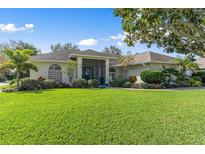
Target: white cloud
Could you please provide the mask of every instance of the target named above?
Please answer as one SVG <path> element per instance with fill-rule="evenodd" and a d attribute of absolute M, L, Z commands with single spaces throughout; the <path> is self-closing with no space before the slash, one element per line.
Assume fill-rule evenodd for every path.
<path fill-rule="evenodd" d="M 0 32 L 9 33 L 13 33 L 21 31 L 32 30 L 33 30 L 34 26 L 33 24 L 26 24 L 22 27 L 18 27 L 14 24 L 11 23 L 7 24 L 0 24 Z"/>
<path fill-rule="evenodd" d="M 117 45 L 121 47 L 123 46 L 123 43 L 121 42 L 117 42 Z"/>
<path fill-rule="evenodd" d="M 78 41 L 78 45 L 82 45 L 89 46 L 96 45 L 98 42 L 99 41 L 92 38 L 88 38 L 90 39 L 85 39 L 80 41 L 79 43 Z"/>
<path fill-rule="evenodd" d="M 116 35 L 109 36 L 110 39 L 115 40 L 122 40 L 123 41 L 124 40 L 126 36 L 126 32 L 123 32 L 123 34 L 120 34 L 120 33 Z"/>

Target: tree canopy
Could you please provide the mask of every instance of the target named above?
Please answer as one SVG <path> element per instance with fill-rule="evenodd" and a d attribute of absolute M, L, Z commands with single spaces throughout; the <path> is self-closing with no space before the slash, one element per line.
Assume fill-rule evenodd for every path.
<path fill-rule="evenodd" d="M 17 41 L 13 40 L 8 41 L 10 42 L 6 42 L 0 43 L 0 52 L 3 52 L 4 49 L 17 50 L 21 50 L 28 49 L 33 51 L 32 54 L 32 55 L 36 55 L 42 52 L 41 51 L 41 50 L 35 47 L 33 44 L 21 41 L 22 40 Z"/>
<path fill-rule="evenodd" d="M 112 46 L 106 47 L 104 48 L 103 52 L 106 53 L 116 54 L 121 55 L 122 54 L 122 50 L 119 48 L 115 46 L 111 45 Z"/>
<path fill-rule="evenodd" d="M 59 43 L 55 44 L 50 46 L 52 47 L 50 47 L 53 53 L 54 52 L 59 52 L 73 49 L 76 50 L 80 50 L 78 46 L 76 45 L 71 44 L 73 43 L 60 44 L 62 43 Z"/>
<path fill-rule="evenodd" d="M 146 43 L 148 47 L 150 47 L 155 44 L 159 47 L 165 48 L 165 52 L 170 53 L 176 52 L 178 53 L 187 54 L 192 53 L 197 55 L 204 56 L 205 54 L 205 9 L 188 8 L 178 9 L 165 9 L 141 8 L 139 9 L 114 9 L 115 16 L 121 17 L 122 27 L 126 34 L 125 42 L 130 46 L 134 46 L 135 42 Z"/>

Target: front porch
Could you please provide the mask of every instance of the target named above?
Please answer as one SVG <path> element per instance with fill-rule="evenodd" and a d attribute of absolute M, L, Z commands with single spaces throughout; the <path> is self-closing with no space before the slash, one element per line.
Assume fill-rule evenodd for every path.
<path fill-rule="evenodd" d="M 101 81 L 104 81 L 106 84 L 109 83 L 109 59 L 101 59 L 93 58 L 87 57 L 89 58 L 81 57 L 77 57 L 78 66 L 77 69 L 77 79 L 81 79 L 82 78 L 87 80 L 92 79 L 97 79 Z"/>

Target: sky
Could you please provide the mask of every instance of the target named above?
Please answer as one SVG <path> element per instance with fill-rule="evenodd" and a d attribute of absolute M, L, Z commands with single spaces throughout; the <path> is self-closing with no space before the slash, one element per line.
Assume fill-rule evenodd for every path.
<path fill-rule="evenodd" d="M 101 51 L 107 46 L 114 45 L 122 49 L 123 53 L 130 51 L 134 54 L 143 52 L 148 51 L 152 51 L 160 53 L 163 53 L 163 49 L 160 49 L 155 46 L 151 48 L 147 48 L 146 44 L 141 44 L 137 43 L 134 47 L 128 47 L 123 41 L 124 37 L 124 33 L 121 26 L 121 21 L 120 17 L 114 17 L 112 9 L 0 9 L 0 42 L 5 42 L 11 40 L 20 40 L 34 44 L 38 48 L 39 48 L 44 52 L 50 52 L 50 45 L 58 43 L 72 43 L 78 45 L 81 50 L 91 49 Z M 174 54 L 168 54 L 174 56 Z"/>

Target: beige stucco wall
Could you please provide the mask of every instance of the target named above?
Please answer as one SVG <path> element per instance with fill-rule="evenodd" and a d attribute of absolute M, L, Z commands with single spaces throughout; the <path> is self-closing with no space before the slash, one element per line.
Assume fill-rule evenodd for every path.
<path fill-rule="evenodd" d="M 48 72 L 49 66 L 53 64 L 57 64 L 61 66 L 62 70 L 65 70 L 66 66 L 66 63 L 62 62 L 38 62 L 34 61 L 36 62 L 33 61 L 32 63 L 37 66 L 38 70 L 37 72 L 36 72 L 32 70 L 30 70 L 30 78 L 32 79 L 36 79 L 41 76 L 47 79 L 48 79 Z M 64 83 L 68 83 L 68 76 L 64 73 L 62 73 L 62 80 Z M 74 80 L 76 77 L 76 71 L 74 74 Z"/>

